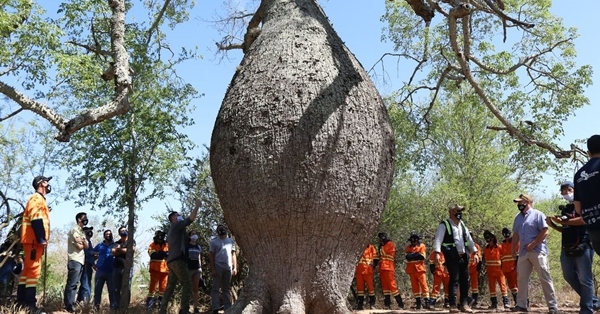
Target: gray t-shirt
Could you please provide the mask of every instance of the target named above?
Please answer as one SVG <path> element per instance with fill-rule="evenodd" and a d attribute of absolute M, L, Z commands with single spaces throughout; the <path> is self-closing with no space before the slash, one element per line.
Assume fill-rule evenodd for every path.
<path fill-rule="evenodd" d="M 222 239 L 220 237 L 216 237 L 211 240 L 209 252 L 214 253 L 214 262 L 216 267 L 223 269 L 232 269 L 232 252 L 235 252 L 235 244 L 234 240 L 230 238 L 226 238 Z"/>
<path fill-rule="evenodd" d="M 183 220 L 172 223 L 169 229 L 167 236 L 167 241 L 169 248 L 169 253 L 167 259 L 167 263 L 179 259 L 186 260 L 186 253 L 187 249 L 188 237 L 186 231 L 186 226 L 190 225 L 192 222 L 188 217 Z"/>

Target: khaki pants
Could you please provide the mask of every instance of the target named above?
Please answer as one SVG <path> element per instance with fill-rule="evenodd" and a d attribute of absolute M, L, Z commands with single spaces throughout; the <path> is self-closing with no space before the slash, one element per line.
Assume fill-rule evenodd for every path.
<path fill-rule="evenodd" d="M 543 253 L 532 251 L 519 256 L 517 264 L 518 281 L 518 285 L 520 288 L 517 294 L 517 306 L 527 309 L 528 289 L 529 281 L 532 270 L 535 270 L 538 275 L 545 299 L 549 309 L 557 309 L 557 301 L 552 279 L 549 272 L 548 256 Z"/>

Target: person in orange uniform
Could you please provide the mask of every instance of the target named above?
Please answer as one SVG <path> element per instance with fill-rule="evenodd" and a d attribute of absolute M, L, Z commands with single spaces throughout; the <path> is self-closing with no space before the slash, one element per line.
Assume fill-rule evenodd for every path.
<path fill-rule="evenodd" d="M 28 308 L 30 312 L 34 313 L 38 312 L 36 296 L 36 288 L 41 272 L 42 260 L 42 256 L 49 240 L 50 233 L 49 210 L 45 196 L 52 191 L 49 182 L 53 177 L 36 176 L 32 183 L 35 193 L 29 198 L 22 216 L 22 225 L 20 233 L 20 238 L 24 253 L 24 258 L 23 269 L 19 281 L 17 292 L 17 301 L 18 305 Z"/>
<path fill-rule="evenodd" d="M 440 264 L 438 265 L 435 264 L 435 260 L 436 252 L 432 251 L 429 258 L 429 263 L 430 270 L 433 275 L 433 283 L 431 296 L 430 303 L 430 308 L 435 308 L 435 304 L 437 299 L 441 299 L 441 286 L 443 283 L 444 289 L 444 307 L 447 308 L 449 307 L 448 297 L 449 289 L 449 273 L 444 265 L 445 261 L 444 254 L 440 255 Z"/>
<path fill-rule="evenodd" d="M 506 227 L 502 229 L 502 234 L 504 238 L 502 242 L 501 256 L 502 266 L 502 270 L 507 282 L 508 288 L 511 292 L 515 304 L 516 306 L 516 299 L 518 290 L 517 277 L 517 258 L 513 256 L 511 250 L 512 240 L 511 231 Z M 518 242 L 516 250 L 518 253 L 520 249 Z"/>
<path fill-rule="evenodd" d="M 358 297 L 357 306 L 357 310 L 363 310 L 365 296 L 364 298 L 365 283 L 369 299 L 369 304 L 371 309 L 374 307 L 376 299 L 375 298 L 375 292 L 373 280 L 374 268 L 378 261 L 377 251 L 373 245 L 369 243 L 363 252 L 355 271 L 356 282 L 356 286 Z"/>
<path fill-rule="evenodd" d="M 475 253 L 473 252 L 470 253 L 469 268 L 470 286 L 471 298 L 469 304 L 472 308 L 477 308 L 478 304 L 479 286 L 479 274 L 481 270 L 482 265 L 481 261 L 482 255 L 482 251 L 479 245 L 474 242 L 477 252 Z M 478 262 L 476 262 L 475 257 L 476 253 L 478 255 Z M 472 233 L 470 233 L 472 239 L 474 238 Z"/>
<path fill-rule="evenodd" d="M 510 307 L 509 301 L 507 295 L 507 287 L 505 281 L 505 277 L 502 271 L 501 258 L 502 245 L 497 243 L 497 237 L 488 230 L 484 230 L 484 238 L 487 244 L 484 250 L 483 257 L 486 263 L 487 274 L 489 286 L 491 304 L 490 309 L 498 309 L 498 303 L 496 291 L 496 284 L 500 285 L 503 303 L 505 309 L 509 309 Z"/>
<path fill-rule="evenodd" d="M 155 295 L 157 286 L 158 284 L 158 296 L 156 299 L 156 303 L 159 308 L 165 290 L 167 285 L 168 275 L 169 270 L 166 261 L 168 254 L 168 245 L 165 240 L 165 233 L 159 230 L 155 232 L 155 235 L 152 242 L 149 247 L 148 252 L 151 259 L 149 263 L 150 281 L 149 291 L 146 302 L 147 309 L 151 309 L 155 303 Z"/>
<path fill-rule="evenodd" d="M 415 309 L 429 308 L 429 292 L 427 283 L 425 263 L 426 252 L 426 248 L 424 244 L 420 242 L 420 237 L 416 232 L 412 232 L 409 238 L 410 243 L 405 250 L 407 263 L 406 264 L 406 272 L 410 278 L 412 291 L 416 301 L 416 305 Z"/>
<path fill-rule="evenodd" d="M 378 236 L 380 242 L 379 249 L 379 255 L 380 259 L 379 266 L 379 274 L 384 297 L 384 307 L 387 309 L 391 309 L 391 298 L 393 295 L 400 309 L 404 309 L 402 298 L 398 290 L 395 278 L 395 267 L 394 262 L 396 250 L 395 249 L 395 244 L 390 240 L 388 238 L 386 233 L 379 233 Z"/>

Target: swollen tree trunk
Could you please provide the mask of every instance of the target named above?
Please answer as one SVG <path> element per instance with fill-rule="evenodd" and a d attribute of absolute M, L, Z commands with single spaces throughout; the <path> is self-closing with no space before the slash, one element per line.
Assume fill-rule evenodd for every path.
<path fill-rule="evenodd" d="M 238 300 L 228 313 L 348 313 L 346 299 L 358 258 L 376 228 L 387 197 L 393 170 L 394 142 L 390 121 L 381 98 L 366 72 L 336 34 L 318 5 L 312 0 L 264 0 L 261 6 L 264 13 L 262 32 L 247 51 L 229 87 L 216 122 L 211 141 L 211 171 L 227 223 L 242 248 L 250 266 L 250 271 Z"/>

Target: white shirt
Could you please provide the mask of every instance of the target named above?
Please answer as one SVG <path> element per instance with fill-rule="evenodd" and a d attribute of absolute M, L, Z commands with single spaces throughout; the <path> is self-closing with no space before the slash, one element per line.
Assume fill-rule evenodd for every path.
<path fill-rule="evenodd" d="M 449 221 L 457 251 L 460 255 L 466 253 L 465 246 L 465 240 L 462 235 L 465 234 L 467 238 L 466 240 L 468 247 L 469 251 L 473 253 L 477 252 L 477 250 L 466 226 L 462 223 L 455 224 L 451 218 Z M 441 247 L 444 237 L 446 233 L 446 224 L 443 222 L 438 226 L 434 240 L 433 247 L 433 251 L 442 253 Z M 463 226 L 465 230 L 463 231 Z"/>

